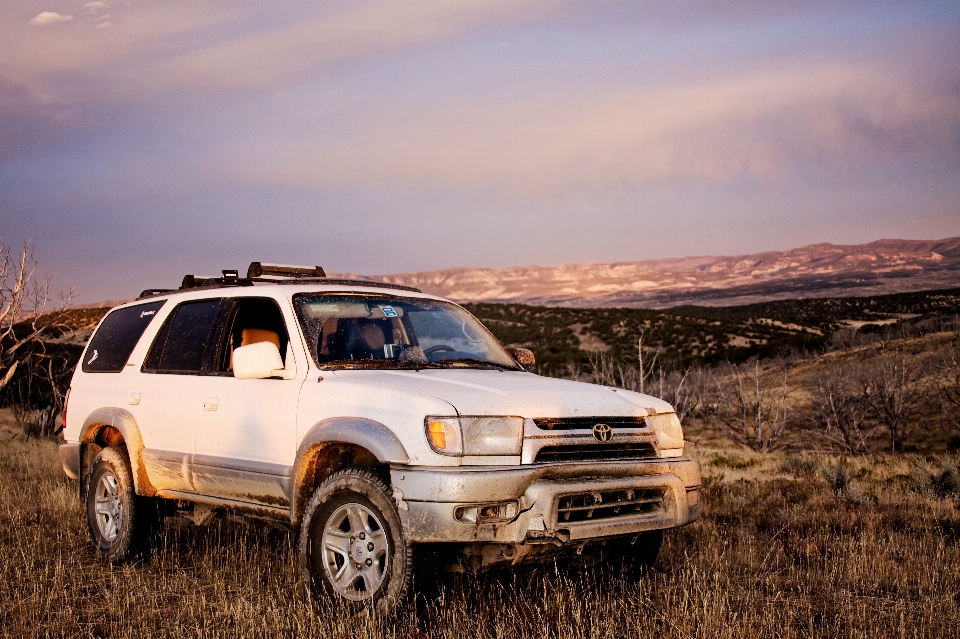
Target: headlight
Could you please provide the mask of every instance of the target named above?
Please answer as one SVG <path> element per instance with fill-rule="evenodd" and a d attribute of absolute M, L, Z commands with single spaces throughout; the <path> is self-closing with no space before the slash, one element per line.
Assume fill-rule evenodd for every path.
<path fill-rule="evenodd" d="M 646 418 L 647 425 L 652 428 L 657 435 L 658 439 L 659 447 L 661 451 L 682 449 L 684 445 L 682 427 L 678 416 L 674 413 L 666 413 L 662 414 L 652 415 Z M 674 455 L 668 454 L 663 456 L 679 456 L 679 453 Z"/>
<path fill-rule="evenodd" d="M 428 442 L 436 452 L 446 455 L 477 455 L 494 456 L 519 455 L 521 451 L 524 418 L 505 416 L 490 417 L 486 416 L 468 417 L 440 417 L 430 416 L 425 419 L 425 429 Z"/>

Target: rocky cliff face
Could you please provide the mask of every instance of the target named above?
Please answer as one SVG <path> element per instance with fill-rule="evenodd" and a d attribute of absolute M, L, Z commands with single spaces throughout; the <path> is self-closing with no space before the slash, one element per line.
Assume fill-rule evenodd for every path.
<path fill-rule="evenodd" d="M 690 257 L 606 264 L 586 263 L 545 267 L 531 266 L 496 269 L 458 268 L 370 277 L 378 280 L 407 285 L 462 302 L 518 302 L 547 305 L 590 306 L 668 307 L 683 304 L 728 305 L 775 299 L 851 295 L 869 295 L 960 286 L 960 237 L 929 241 L 883 240 L 861 245 L 816 244 L 785 251 L 722 257 Z"/>

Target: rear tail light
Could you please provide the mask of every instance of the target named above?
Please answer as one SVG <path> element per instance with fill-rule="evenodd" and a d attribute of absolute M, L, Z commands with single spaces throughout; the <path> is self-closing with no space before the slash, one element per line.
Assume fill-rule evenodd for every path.
<path fill-rule="evenodd" d="M 67 392 L 64 399 L 64 405 L 62 413 L 62 422 L 61 431 L 65 431 L 67 426 L 67 411 L 71 388 L 68 388 Z"/>

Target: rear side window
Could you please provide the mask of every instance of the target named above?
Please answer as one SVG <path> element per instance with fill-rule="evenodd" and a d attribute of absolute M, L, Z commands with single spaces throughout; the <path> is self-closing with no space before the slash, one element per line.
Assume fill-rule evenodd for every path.
<path fill-rule="evenodd" d="M 121 372 L 140 338 L 165 301 L 159 301 L 118 309 L 109 313 L 98 328 L 87 349 L 82 366 L 83 372 L 98 373 L 104 372 L 115 373 Z"/>
<path fill-rule="evenodd" d="M 190 374 L 198 374 L 202 371 L 206 346 L 220 307 L 221 299 L 182 303 L 170 316 L 155 342 L 145 364 L 144 369 L 150 371 Z"/>

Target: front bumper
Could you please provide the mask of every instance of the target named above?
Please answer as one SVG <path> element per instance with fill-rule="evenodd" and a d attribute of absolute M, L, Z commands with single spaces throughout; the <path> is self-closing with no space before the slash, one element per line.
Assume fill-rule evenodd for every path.
<path fill-rule="evenodd" d="M 692 445 L 688 444 L 681 458 L 631 461 L 567 463 L 488 467 L 425 468 L 396 466 L 390 471 L 406 539 L 412 542 L 487 542 L 517 544 L 535 540 L 580 541 L 682 526 L 694 522 L 699 515 L 700 470 Z M 455 513 L 459 507 L 517 501 L 517 514 L 512 519 L 493 523 L 471 523 L 457 520 Z M 641 495 L 660 495 L 660 499 L 641 512 L 618 513 L 616 508 L 602 502 L 612 495 Z M 565 519 L 562 504 L 585 503 L 597 504 L 596 511 L 579 513 L 573 520 Z"/>

